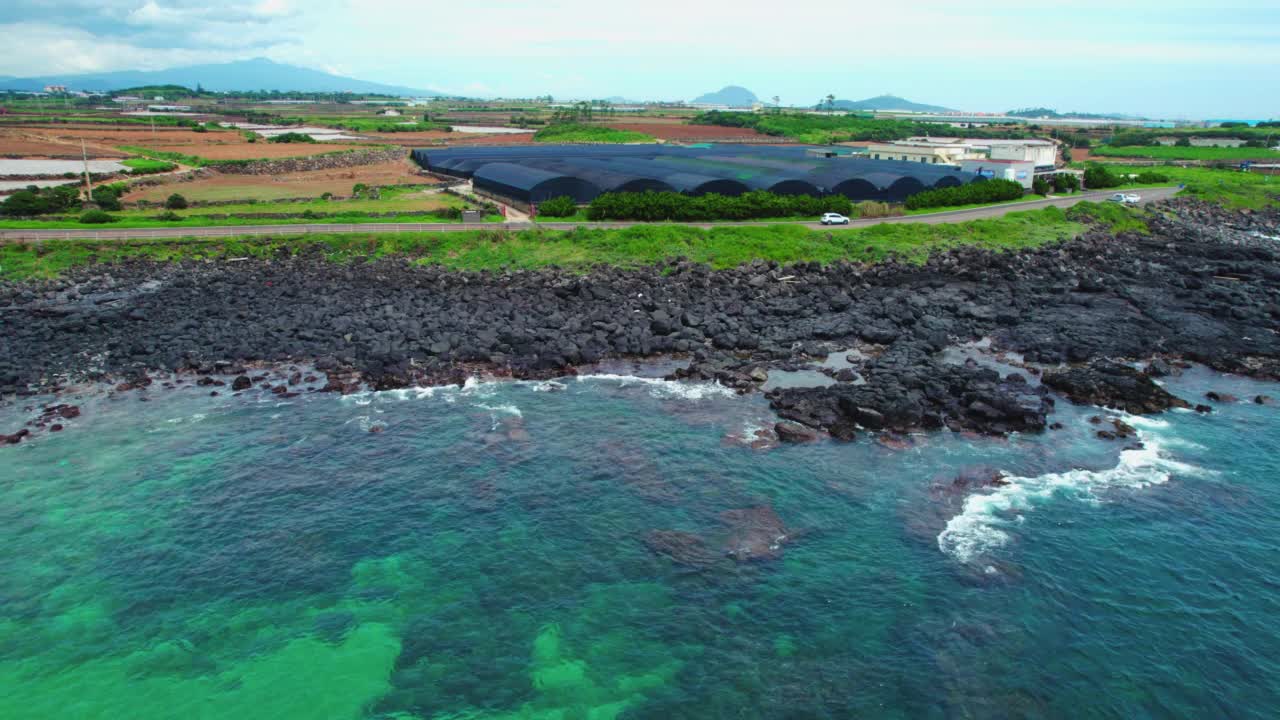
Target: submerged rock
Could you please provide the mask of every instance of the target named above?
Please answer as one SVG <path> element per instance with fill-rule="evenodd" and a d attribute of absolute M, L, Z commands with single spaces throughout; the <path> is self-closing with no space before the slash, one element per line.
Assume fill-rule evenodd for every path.
<path fill-rule="evenodd" d="M 721 515 L 722 522 L 729 526 L 729 535 L 723 545 L 726 555 L 740 562 L 781 558 L 783 545 L 790 540 L 789 532 L 772 508 L 767 506 L 756 507 L 724 511 Z"/>

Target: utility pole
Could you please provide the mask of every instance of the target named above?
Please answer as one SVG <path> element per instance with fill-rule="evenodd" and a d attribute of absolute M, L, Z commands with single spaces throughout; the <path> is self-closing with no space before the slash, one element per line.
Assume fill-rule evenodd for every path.
<path fill-rule="evenodd" d="M 84 167 L 84 174 L 85 192 L 84 201 L 87 203 L 92 201 L 90 177 L 89 167 L 87 159 L 87 151 L 84 138 L 82 138 L 82 156 Z"/>

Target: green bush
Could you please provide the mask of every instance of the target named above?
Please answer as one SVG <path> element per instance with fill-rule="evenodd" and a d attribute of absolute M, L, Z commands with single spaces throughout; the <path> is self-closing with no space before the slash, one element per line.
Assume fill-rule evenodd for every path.
<path fill-rule="evenodd" d="M 1169 182 L 1171 178 L 1164 174 L 1152 171 L 1144 171 L 1137 175 L 1135 182 L 1142 184 L 1155 184 Z"/>
<path fill-rule="evenodd" d="M 1076 175 L 1069 173 L 1060 173 L 1054 175 L 1052 179 L 1053 188 L 1055 192 L 1062 193 L 1074 192 L 1080 189 L 1080 182 Z"/>
<path fill-rule="evenodd" d="M 9 216 L 32 216 L 65 212 L 71 209 L 78 203 L 79 191 L 76 185 L 66 185 L 42 188 L 33 185 L 9 195 L 0 205 L 0 215 Z"/>
<path fill-rule="evenodd" d="M 1032 193 L 1040 195 L 1047 195 L 1050 191 L 1051 187 L 1049 181 L 1048 181 L 1042 177 L 1038 177 L 1033 180 Z"/>
<path fill-rule="evenodd" d="M 317 141 L 309 135 L 295 132 L 289 132 L 267 138 L 269 143 L 316 143 Z"/>
<path fill-rule="evenodd" d="M 778 195 L 765 191 L 752 191 L 736 197 L 710 194 L 695 197 L 678 193 L 649 191 L 641 193 L 605 193 L 593 200 L 587 208 L 587 217 L 592 220 L 693 221 L 740 220 L 804 216 L 816 217 L 828 211 L 849 215 L 853 212 L 852 202 L 846 197 L 837 195 L 822 197 L 802 195 Z"/>
<path fill-rule="evenodd" d="M 184 220 L 183 218 L 171 210 L 167 210 L 154 217 L 157 220 L 171 222 Z"/>
<path fill-rule="evenodd" d="M 94 209 L 96 210 L 90 210 L 82 214 L 79 218 L 79 222 L 83 224 L 104 224 L 116 222 L 117 218 L 102 210 Z"/>
<path fill-rule="evenodd" d="M 1002 179 L 992 179 L 962 185 L 920 192 L 907 198 L 904 206 L 909 210 L 1014 200 L 1021 198 L 1025 191 L 1021 184 L 1014 181 Z"/>
<path fill-rule="evenodd" d="M 189 204 L 185 197 L 177 193 L 173 193 L 166 199 L 165 208 L 169 210 L 179 210 L 188 208 Z"/>
<path fill-rule="evenodd" d="M 568 217 L 574 215 L 577 210 L 577 205 L 571 197 L 565 196 L 560 196 L 543 202 L 537 205 L 537 213 L 539 216 L 554 217 Z"/>
<path fill-rule="evenodd" d="M 126 188 L 120 184 L 100 185 L 91 191 L 91 200 L 104 210 L 115 211 L 119 211 L 123 209 L 122 203 L 119 198 Z"/>
<path fill-rule="evenodd" d="M 1084 175 L 1084 183 L 1087 188 L 1092 189 L 1103 189 L 1116 187 L 1122 184 L 1122 179 L 1100 164 L 1092 163 L 1086 167 Z"/>

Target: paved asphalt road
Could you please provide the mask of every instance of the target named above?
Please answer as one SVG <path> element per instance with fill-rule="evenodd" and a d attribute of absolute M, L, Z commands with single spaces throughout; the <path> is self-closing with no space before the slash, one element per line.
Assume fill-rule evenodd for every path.
<path fill-rule="evenodd" d="M 535 226 L 531 223 L 493 223 L 473 224 L 451 223 L 375 223 L 353 224 L 317 223 L 311 224 L 213 226 L 172 228 L 94 228 L 59 230 L 0 230 L 0 240 L 35 241 L 50 239 L 132 239 L 210 237 L 262 235 L 293 235 L 311 233 L 432 232 L 439 232 L 481 229 L 527 229 Z M 1066 208 L 1085 200 L 1100 201 L 1110 197 L 1115 191 L 1084 192 L 1075 196 L 995 205 L 972 209 L 948 211 L 918 215 L 852 221 L 849 226 L 824 226 L 817 222 L 789 223 L 817 229 L 825 228 L 837 230 L 849 227 L 863 227 L 883 223 L 911 222 L 932 224 L 951 223 L 1002 216 L 1010 212 L 1036 209 L 1051 206 Z M 622 228 L 645 223 L 625 222 L 574 223 L 541 222 L 537 226 L 550 229 L 570 229 L 581 226 L 597 228 Z M 1137 189 L 1143 204 L 1169 198 L 1178 192 L 1178 187 Z M 697 223 L 692 225 L 705 228 L 729 225 L 767 225 L 779 223 L 757 222 L 735 223 Z"/>

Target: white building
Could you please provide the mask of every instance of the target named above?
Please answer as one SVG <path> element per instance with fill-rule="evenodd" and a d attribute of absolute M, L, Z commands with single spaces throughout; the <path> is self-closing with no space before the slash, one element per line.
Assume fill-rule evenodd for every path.
<path fill-rule="evenodd" d="M 1004 179 L 1020 183 L 1026 189 L 1031 189 L 1035 175 L 1035 166 L 1033 162 L 1020 160 L 1003 160 L 987 158 L 962 160 L 959 164 L 963 171 L 976 173 L 991 179 Z"/>
<path fill-rule="evenodd" d="M 868 146 L 866 156 L 871 159 L 954 165 L 964 159 L 978 156 L 973 147 L 961 142 L 942 142 L 924 138 L 914 138 L 906 141 L 894 141 L 886 143 L 873 143 Z"/>

